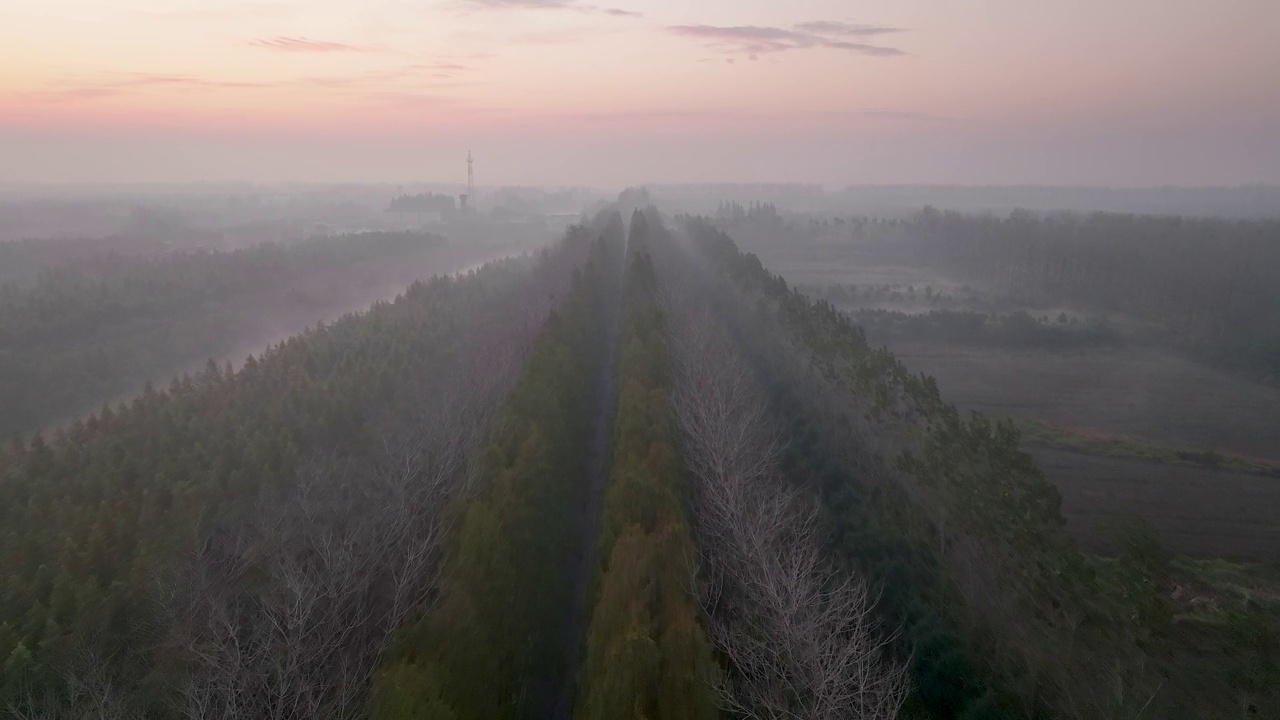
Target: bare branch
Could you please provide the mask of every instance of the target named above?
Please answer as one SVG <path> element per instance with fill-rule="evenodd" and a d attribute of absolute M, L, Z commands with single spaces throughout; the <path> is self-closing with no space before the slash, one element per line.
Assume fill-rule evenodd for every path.
<path fill-rule="evenodd" d="M 676 382 L 673 402 L 684 438 L 684 452 L 697 479 L 694 489 L 695 527 L 702 555 L 703 605 L 709 619 L 712 640 L 731 662 L 731 674 L 720 689 L 725 709 L 743 717 L 776 720 L 834 720 L 838 718 L 895 718 L 909 690 L 905 665 L 891 651 L 897 634 L 883 632 L 874 611 L 875 601 L 863 580 L 838 573 L 825 559 L 817 529 L 815 504 L 781 481 L 779 444 L 768 428 L 767 415 L 748 368 L 705 313 L 680 312 L 671 326 Z"/>

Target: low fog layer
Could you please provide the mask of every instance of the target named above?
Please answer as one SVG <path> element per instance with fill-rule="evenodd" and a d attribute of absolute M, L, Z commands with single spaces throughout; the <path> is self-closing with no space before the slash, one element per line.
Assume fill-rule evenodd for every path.
<path fill-rule="evenodd" d="M 369 0 L 45 0 L 0 5 L 0 706 L 0 720 L 1226 720 L 1280 717 L 1280 17 L 1276 0 L 1073 0 L 853 3 L 843 0 Z"/>

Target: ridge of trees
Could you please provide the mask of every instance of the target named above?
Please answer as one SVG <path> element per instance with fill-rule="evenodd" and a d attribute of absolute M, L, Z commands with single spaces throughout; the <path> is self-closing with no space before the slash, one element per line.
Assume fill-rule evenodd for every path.
<path fill-rule="evenodd" d="M 46 238 L 0 241 L 0 284 L 15 288 L 29 286 L 43 274 L 63 270 L 91 272 L 103 264 L 122 265 L 137 256 L 160 255 L 171 249 L 164 241 L 156 238 L 132 236 L 114 236 L 109 238 Z"/>
<path fill-rule="evenodd" d="M 93 408 L 97 403 L 139 390 L 145 381 L 239 350 L 241 344 L 265 345 L 284 332 L 298 330 L 326 315 L 346 312 L 356 305 L 385 297 L 419 278 L 447 269 L 470 254 L 461 248 L 449 248 L 439 236 L 405 233 L 365 233 L 282 246 L 266 245 L 226 252 L 184 252 L 152 257 L 103 256 L 89 267 L 46 272 L 30 285 L 0 284 L 0 440 Z"/>
<path fill-rule="evenodd" d="M 1145 669 L 1140 643 L 1149 630 L 1127 599 L 1106 586 L 1063 532 L 1057 493 L 1018 446 L 1016 429 L 1006 423 L 992 423 L 978 414 L 966 420 L 942 400 L 931 378 L 910 374 L 886 350 L 870 348 L 859 330 L 826 303 L 814 303 L 765 270 L 756 257 L 739 253 L 733 241 L 704 221 L 689 218 L 684 226 L 696 249 L 736 287 L 737 338 L 754 335 L 757 361 L 768 363 L 777 405 L 790 417 L 788 465 L 797 477 L 810 477 L 834 530 L 835 548 L 849 566 L 860 569 L 884 587 L 882 606 L 903 628 L 913 648 L 914 707 L 933 716 L 1118 717 L 1140 713 L 1153 698 L 1156 681 Z"/>
<path fill-rule="evenodd" d="M 626 276 L 613 456 L 604 503 L 597 575 L 579 697 L 574 716 L 583 720 L 607 720 L 615 718 L 685 718 L 693 720 L 718 718 L 717 699 L 713 693 L 719 670 L 703 625 L 691 583 L 696 583 L 696 552 L 686 517 L 687 491 L 669 398 L 671 371 L 665 340 L 664 319 L 656 298 L 657 283 L 647 246 L 650 229 L 643 213 L 637 209 L 632 215 L 628 237 L 629 265 Z"/>
<path fill-rule="evenodd" d="M 49 437 L 13 444 L 0 460 L 0 565 L 6 573 L 0 598 L 0 709 L 26 713 L 56 707 L 77 718 L 88 704 L 109 705 L 122 717 L 215 717 L 228 706 L 215 691 L 202 712 L 193 712 L 199 683 L 228 656 L 216 644 L 242 635 L 211 634 L 217 614 L 252 637 L 273 638 L 259 632 L 298 584 L 325 575 L 306 559 L 337 541 L 406 551 L 437 532 L 434 518 L 413 518 L 423 502 L 412 502 L 401 515 L 373 512 L 423 478 L 455 476 L 493 397 L 550 309 L 561 301 L 589 245 L 589 230 L 575 227 L 560 247 L 537 257 L 496 262 L 466 276 L 416 283 L 395 300 L 292 337 L 234 371 L 211 364 L 203 371 L 66 425 Z M 368 632 L 382 633 L 424 589 L 385 580 L 413 558 L 342 565 L 350 589 L 356 569 L 380 576 L 365 592 L 397 587 L 407 600 L 394 609 L 316 586 L 309 598 L 337 613 L 291 617 L 313 633 L 333 631 L 347 608 L 379 617 Z M 450 399 L 442 384 L 477 391 L 453 404 L 468 421 L 424 416 L 420 408 Z M 284 658 L 298 657 L 298 648 L 263 642 L 256 651 L 263 664 L 240 667 L 255 672 Z M 417 459 L 425 447 L 450 449 L 445 469 L 427 467 Z M 250 693 L 240 700 L 261 712 L 281 709 Z M 355 658 L 364 664 L 382 641 L 372 635 Z M 333 694 L 318 688 L 319 706 L 331 711 Z M 410 442 L 418 431 L 447 435 Z M 280 681 L 265 690 L 283 696 L 284 678 Z M 202 581 L 209 593 L 190 600 Z M 317 490 L 308 502 L 304 488 Z"/>
<path fill-rule="evenodd" d="M 760 718 L 896 718 L 910 689 L 896 632 L 885 631 L 872 586 L 856 573 L 834 564 L 812 491 L 784 479 L 781 446 L 755 377 L 720 324 L 693 276 L 686 275 L 669 284 L 666 296 L 671 314 L 681 319 L 671 330 L 676 369 L 673 398 L 694 483 L 694 524 L 703 562 L 702 600 L 715 644 L 729 666 L 725 681 L 718 688 L 721 704 L 737 716 Z"/>
<path fill-rule="evenodd" d="M 371 713 L 374 718 L 514 718 L 528 716 L 544 705 L 565 665 L 559 649 L 562 608 L 568 605 L 572 585 L 564 572 L 576 547 L 574 515 L 581 512 L 587 473 L 580 440 L 589 433 L 591 396 L 584 383 L 603 360 L 597 340 L 602 336 L 603 301 L 611 292 L 610 254 L 622 252 L 623 226 L 615 212 L 602 219 L 587 262 L 575 276 L 571 290 L 540 332 L 529 353 L 524 370 L 498 412 L 490 436 L 482 448 L 480 468 L 471 492 L 452 501 L 445 513 L 451 527 L 442 566 L 439 593 L 426 613 L 403 628 L 374 682 Z"/>
<path fill-rule="evenodd" d="M 1161 683 L 1177 682 L 1158 662 L 1172 620 L 1160 594 L 1165 565 L 1153 540 L 1137 531 L 1116 559 L 1089 559 L 1065 536 L 1057 492 L 1024 452 L 1013 425 L 955 411 L 928 377 L 911 373 L 835 308 L 794 290 L 704 219 L 681 220 L 682 246 L 652 207 L 632 214 L 626 249 L 621 215 L 608 211 L 539 257 L 501 261 L 461 277 L 416 283 L 397 299 L 291 338 L 235 370 L 217 365 L 0 451 L 0 712 L 19 718 L 519 718 L 562 714 L 556 690 L 577 684 L 577 717 L 691 718 L 1113 718 L 1174 714 Z M 596 378 L 618 378 L 608 473 L 600 502 L 585 444 L 602 427 Z M 1256 661 L 1237 682 L 1265 695 L 1268 666 Z M 1265 640 L 1253 642 L 1241 668 L 1266 654 Z M 590 610 L 584 641 L 577 630 L 580 600 Z M 618 368 L 610 369 L 614 328 L 621 330 Z"/>
<path fill-rule="evenodd" d="M 966 215 L 927 208 L 914 218 L 903 250 L 934 267 L 946 268 L 1036 302 L 1067 300 L 1097 312 L 1120 312 L 1167 325 L 1186 335 L 1211 339 L 1263 333 L 1273 338 L 1280 334 L 1280 247 L 1274 240 L 1280 232 L 1280 221 L 1234 221 L 1172 217 L 1150 217 L 1101 213 L 1038 215 L 1020 210 L 1004 217 Z"/>

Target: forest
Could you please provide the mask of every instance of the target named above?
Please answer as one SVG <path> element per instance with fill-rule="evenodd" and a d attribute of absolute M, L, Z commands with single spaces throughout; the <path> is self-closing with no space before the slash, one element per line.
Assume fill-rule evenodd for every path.
<path fill-rule="evenodd" d="M 1280 0 L 987 1 L 481 0 L 0 0 L 0 720 L 1280 720 L 1280 41 Z"/>
<path fill-rule="evenodd" d="M 1280 626 L 1276 595 L 1261 593 L 1189 612 L 1180 599 L 1186 571 L 1214 572 L 1209 560 L 1173 557 L 1143 520 L 1130 520 L 1107 550 L 1084 545 L 1069 531 L 1060 491 L 1025 448 L 1021 425 L 949 404 L 935 378 L 909 369 L 882 342 L 905 334 L 1001 345 L 1111 344 L 1109 326 L 939 306 L 923 317 L 880 308 L 853 315 L 793 287 L 723 229 L 746 223 L 751 243 L 786 225 L 774 205 L 722 205 L 720 218 L 665 215 L 634 192 L 573 226 L 551 247 L 448 275 L 432 264 L 450 244 L 426 235 L 347 236 L 293 246 L 119 260 L 90 269 L 55 270 L 4 289 L 0 329 L 13 366 L 47 371 L 13 383 L 14 398 L 45 381 L 26 415 L 14 412 L 0 467 L 0 714 L 18 718 L 707 718 L 1236 718 L 1278 702 Z M 419 257 L 418 279 L 392 298 L 274 342 L 239 365 L 213 363 L 61 423 L 109 380 L 119 393 L 213 350 L 182 337 L 275 306 L 318 282 L 329 286 L 365 267 L 370 277 Z M 1072 259 L 1119 250 L 1085 243 L 1059 260 L 976 239 L 946 260 L 1011 279 L 1036 270 L 1062 280 L 1001 284 L 1003 293 L 1102 294 L 1152 322 L 1180 323 L 1197 337 L 1231 333 L 1232 299 L 1149 310 L 1169 287 L 1131 267 L 1133 290 L 1071 274 Z M 974 219 L 923 215 L 879 226 L 874 253 L 925 253 L 933 235 L 906 240 L 908 228 L 963 227 Z M 1242 263 L 1267 251 L 1237 224 L 1236 254 L 1210 276 L 1246 282 Z M 59 377 L 68 389 L 58 409 L 49 389 Z M 128 354 L 137 345 L 155 354 L 147 364 Z M 117 357 L 138 373 L 121 380 Z M 1238 323 L 1269 323 L 1263 310 Z"/>
<path fill-rule="evenodd" d="M 809 218 L 803 226 L 790 222 L 767 206 L 744 209 L 728 205 L 717 216 L 718 222 L 741 238 L 749 249 L 815 259 L 838 247 L 852 250 L 867 264 L 906 264 L 940 273 L 973 301 L 973 288 L 985 288 L 987 306 L 1018 304 L 1048 311 L 1068 305 L 1091 315 L 1127 321 L 1145 338 L 1212 364 L 1272 382 L 1280 381 L 1280 244 L 1280 222 L 1269 219 L 1245 220 L 1104 213 L 1033 213 L 1025 210 L 979 215 L 927 207 L 907 218 L 847 217 Z"/>
<path fill-rule="evenodd" d="M 30 276 L 0 284 L 0 438 L 9 438 L 67 418 L 141 389 L 146 381 L 197 368 L 209 357 L 243 357 L 317 322 L 390 297 L 417 277 L 452 271 L 491 257 L 489 248 L 452 246 L 441 237 L 422 233 L 367 232 L 312 240 L 291 245 L 268 244 L 230 251 L 128 252 L 129 245 L 79 260 L 52 263 Z M 43 261 L 35 241 L 28 256 L 33 265 Z"/>
<path fill-rule="evenodd" d="M 214 365 L 142 395 L 17 444 L 6 454 L 0 502 L 4 531 L 0 544 L 6 578 L 0 631 L 6 646 L 2 693 L 16 714 L 109 712 L 151 717 L 239 717 L 248 712 L 304 718 L 342 710 L 368 690 L 369 679 L 391 634 L 430 589 L 422 569 L 434 563 L 433 539 L 440 533 L 442 502 L 464 484 L 493 411 L 549 310 L 566 292 L 587 240 L 582 230 L 538 258 L 503 261 L 464 276 L 415 283 L 393 301 L 294 336 L 232 370 Z"/>

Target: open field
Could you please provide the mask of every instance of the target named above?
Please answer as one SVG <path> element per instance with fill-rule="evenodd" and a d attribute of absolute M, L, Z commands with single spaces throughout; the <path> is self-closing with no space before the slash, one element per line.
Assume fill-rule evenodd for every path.
<path fill-rule="evenodd" d="M 1104 457 L 1054 449 L 1032 447 L 1032 455 L 1061 493 L 1069 532 L 1089 548 L 1107 550 L 1119 520 L 1130 511 L 1149 521 L 1159 534 L 1164 548 L 1171 553 L 1280 561 L 1280 479 L 1263 476 L 1121 458 Z"/>
<path fill-rule="evenodd" d="M 962 408 L 1003 416 L 1029 416 L 1056 425 L 1137 437 L 1196 450 L 1213 449 L 1280 462 L 1280 390 L 1223 374 L 1178 357 L 1141 349 L 1100 350 L 1060 353 L 959 348 L 936 345 L 911 344 L 890 348 L 910 369 L 934 376 L 947 399 Z"/>
<path fill-rule="evenodd" d="M 1068 430 L 1130 436 L 1194 450 L 1211 449 L 1274 462 L 1280 461 L 1280 389 L 1230 375 L 1173 354 L 1136 346 L 1110 350 L 1091 348 L 1075 352 L 1049 352 L 963 347 L 931 342 L 897 343 L 890 348 L 910 369 L 935 376 L 946 398 L 957 406 L 996 415 L 1034 418 Z M 829 249 L 817 255 L 803 251 L 761 251 L 762 259 L 791 283 L 806 285 L 839 283 L 865 285 L 914 285 L 918 292 L 931 285 L 937 292 L 955 293 L 962 285 L 926 269 L 897 265 L 865 264 L 857 249 Z"/>
<path fill-rule="evenodd" d="M 1280 478 L 1188 464 L 1109 456 L 1112 436 L 1142 439 L 1126 443 L 1136 456 L 1157 444 L 1193 452 L 1212 450 L 1275 463 L 1280 457 L 1280 392 L 1204 368 L 1186 360 L 1139 349 L 1069 353 L 1024 352 L 917 345 L 892 348 L 909 369 L 934 375 L 944 396 L 961 408 L 1003 417 L 1030 418 L 1065 430 L 1064 435 L 1096 440 L 1096 454 L 1036 445 L 1028 447 L 1062 494 L 1069 531 L 1088 546 L 1104 550 L 1113 520 L 1130 510 L 1153 524 L 1169 552 L 1277 560 L 1280 556 Z"/>
<path fill-rule="evenodd" d="M 1066 352 L 954 345 L 942 341 L 910 340 L 891 344 L 890 349 L 910 370 L 934 376 L 944 397 L 960 408 L 1018 420 L 1032 454 L 1063 495 L 1063 509 L 1070 532 L 1088 547 L 1105 551 L 1120 518 L 1131 511 L 1153 524 L 1168 552 L 1276 561 L 1280 556 L 1280 481 L 1274 474 L 1280 462 L 1280 389 L 1217 371 L 1173 354 L 1131 344 L 1116 348 L 1083 348 Z M 866 263 L 856 250 L 824 250 L 825 258 L 800 252 L 778 253 L 773 268 L 798 284 L 914 285 L 918 293 L 930 284 L 936 292 L 956 293 L 964 286 L 921 268 Z"/>
<path fill-rule="evenodd" d="M 1091 455 L 1158 463 L 1190 466 L 1272 477 L 1280 480 L 1280 464 L 1273 461 L 1214 450 L 1192 450 L 1125 435 L 1108 434 L 1088 429 L 1070 428 L 1024 417 L 1013 420 L 1022 434 L 1023 442 L 1028 445 Z"/>
<path fill-rule="evenodd" d="M 859 262 L 857 251 L 842 251 L 840 256 L 827 259 L 791 259 L 783 262 L 777 268 L 769 264 L 768 253 L 761 253 L 762 261 L 776 271 L 782 273 L 793 285 L 813 285 L 843 283 L 853 283 L 861 285 L 914 285 L 920 292 L 928 285 L 940 292 L 953 292 L 962 288 L 966 284 L 940 276 L 932 270 L 907 266 L 871 264 L 859 268 L 855 263 Z"/>

